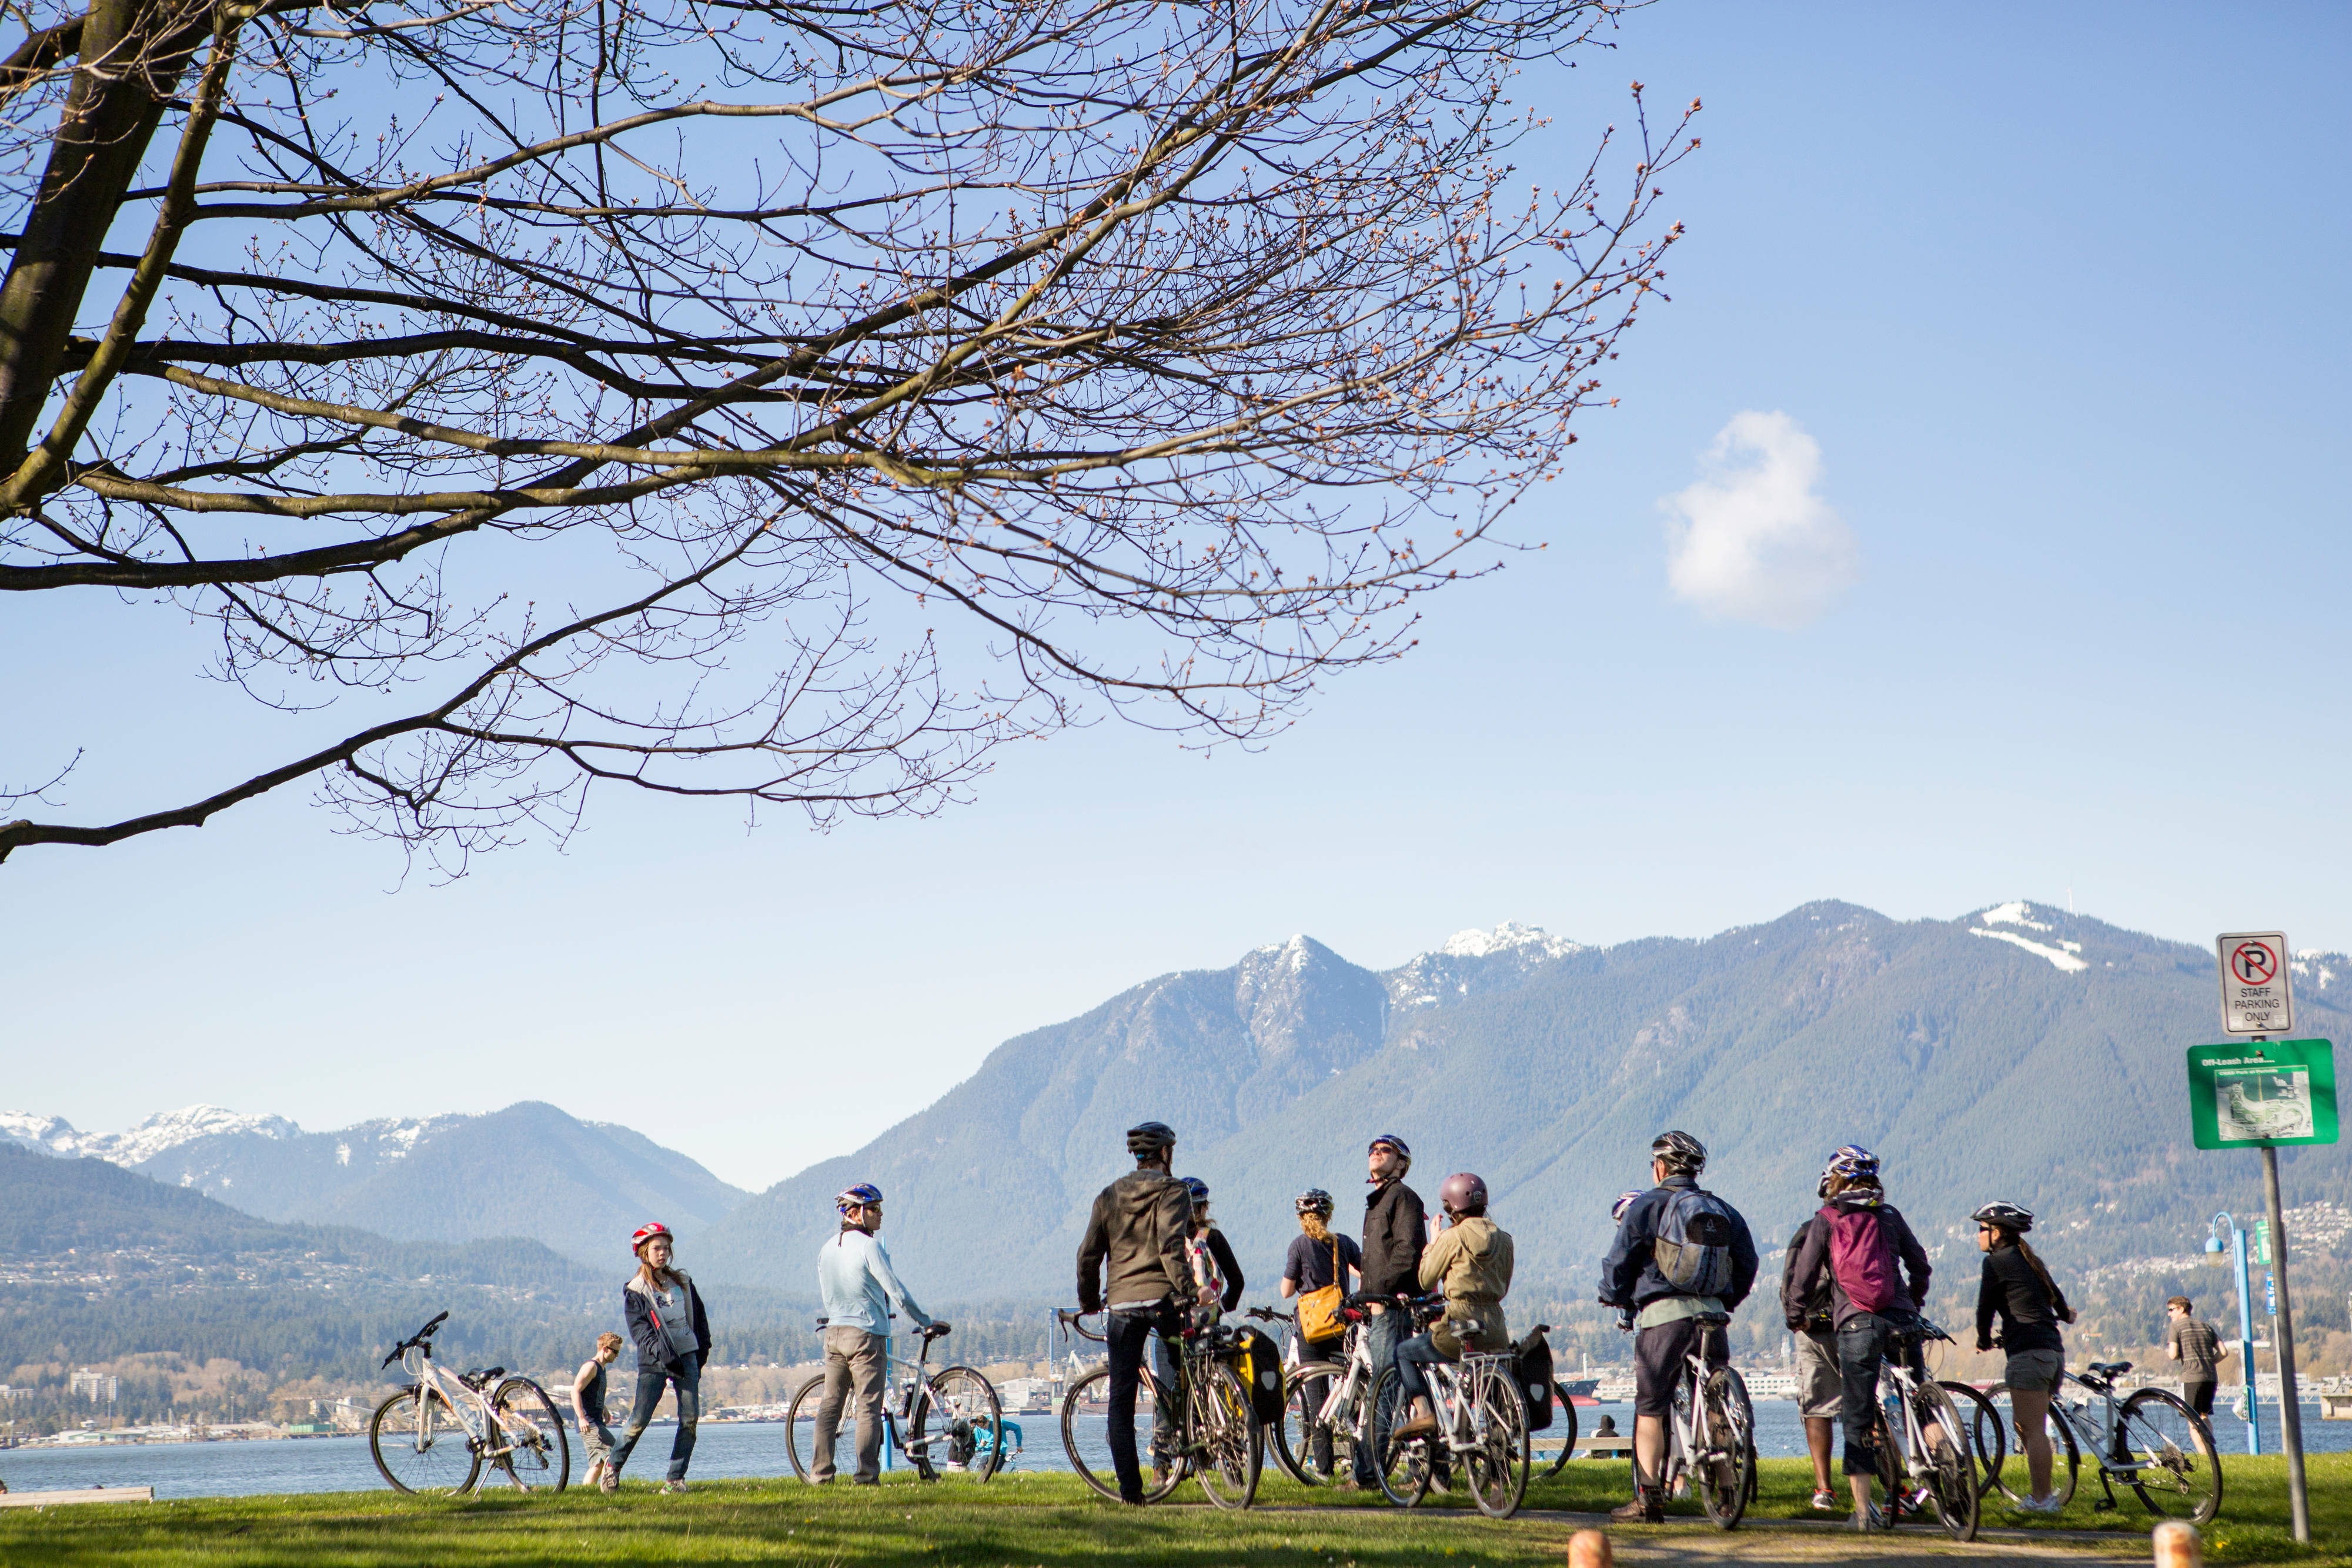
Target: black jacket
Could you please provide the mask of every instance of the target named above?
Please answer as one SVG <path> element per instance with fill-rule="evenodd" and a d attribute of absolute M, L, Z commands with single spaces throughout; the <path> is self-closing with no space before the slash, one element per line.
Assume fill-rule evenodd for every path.
<path fill-rule="evenodd" d="M 2000 1320 L 2003 1348 L 2011 1352 L 2039 1349 L 2063 1350 L 2064 1342 L 2058 1324 L 2074 1317 L 2061 1290 L 2053 1297 L 2018 1246 L 2000 1246 L 1984 1255 L 1977 1314 L 1979 1348 L 1990 1348 L 1996 1312 Z"/>
<path fill-rule="evenodd" d="M 1091 1313 L 1108 1306 L 1192 1301 L 1196 1297 L 1186 1247 L 1192 1221 L 1192 1203 L 1188 1190 L 1164 1169 L 1140 1167 L 1109 1185 L 1097 1197 L 1077 1257 L 1077 1291 L 1081 1309 Z M 1101 1278 L 1108 1262 L 1108 1291 Z"/>
<path fill-rule="evenodd" d="M 1384 1184 L 1367 1196 L 1360 1290 L 1367 1297 L 1420 1293 L 1418 1270 L 1425 1238 L 1426 1219 L 1423 1200 L 1400 1179 Z"/>
<path fill-rule="evenodd" d="M 1892 1244 L 1899 1262 L 1906 1292 L 1886 1310 L 1917 1312 L 1927 1300 L 1932 1269 L 1925 1250 L 1898 1210 L 1882 1201 L 1873 1204 L 1852 1191 L 1830 1198 L 1828 1207 L 1865 1208 L 1877 1215 L 1883 1236 Z M 1818 1291 L 1826 1291 L 1831 1299 L 1834 1323 L 1840 1327 L 1861 1312 L 1851 1301 L 1832 1266 L 1830 1220 L 1818 1213 L 1806 1228 L 1800 1250 L 1788 1277 L 1801 1301 Z M 1790 1298 L 1784 1293 L 1784 1315 L 1790 1309 Z M 1793 1331 L 1801 1324 L 1783 1317 Z"/>
<path fill-rule="evenodd" d="M 668 1336 L 657 1319 L 657 1307 L 652 1297 L 636 1290 L 634 1277 L 624 1288 L 625 1316 L 629 1336 L 637 1350 L 640 1369 L 677 1365 Z M 697 1344 L 697 1365 L 707 1362 L 712 1342 L 704 1304 L 690 1277 L 673 1270 L 684 1284 Z"/>
<path fill-rule="evenodd" d="M 1628 1207 L 1611 1250 L 1602 1262 L 1599 1295 L 1601 1304 L 1636 1311 L 1659 1299 L 1690 1294 L 1675 1287 L 1655 1267 L 1654 1257 L 1659 1222 L 1675 1190 L 1701 1190 L 1694 1177 L 1676 1174 L 1636 1199 Z M 1731 1247 L 1734 1281 L 1721 1300 L 1727 1310 L 1736 1309 L 1752 1290 L 1760 1261 L 1746 1220 L 1732 1209 L 1735 1225 Z"/>
<path fill-rule="evenodd" d="M 1794 1283 L 1797 1266 L 1804 1242 L 1812 1226 L 1810 1218 L 1794 1233 L 1787 1247 L 1780 1291 L 1784 1320 L 1796 1332 L 1826 1332 L 1833 1324 L 1833 1305 L 1826 1281 L 1816 1281 L 1811 1291 L 1798 1292 Z"/>

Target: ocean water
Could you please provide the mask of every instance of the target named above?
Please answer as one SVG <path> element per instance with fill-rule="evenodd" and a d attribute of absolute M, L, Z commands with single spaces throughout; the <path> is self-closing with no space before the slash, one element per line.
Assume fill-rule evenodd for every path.
<path fill-rule="evenodd" d="M 0 1450 L 0 1478 L 16 1491 L 152 1484 L 158 1498 L 383 1490 L 363 1436 L 295 1439 Z M 706 1479 L 789 1477 L 783 1423 L 704 1425 L 698 1433 L 690 1475 Z M 1040 1412 L 1013 1417 L 1024 1442 L 1013 1469 L 1032 1471 L 1067 1471 L 1056 1416 Z M 1801 1421 L 1791 1401 L 1762 1401 L 1756 1406 L 1759 1452 L 1766 1457 L 1797 1457 L 1806 1452 Z M 2315 1403 L 2304 1406 L 2303 1430 L 2307 1452 L 2352 1451 L 2352 1421 L 2322 1422 Z M 632 1470 L 637 1478 L 656 1479 L 663 1473 L 674 1428 L 658 1425 L 646 1433 Z M 2212 1426 L 2224 1462 L 2246 1452 L 2244 1424 L 2217 1409 Z M 1078 1438 L 1090 1464 L 1108 1464 L 1100 1416 L 1081 1417 Z M 1580 1428 L 1588 1437 L 1606 1414 L 1624 1431 L 1631 1428 L 1631 1405 L 1580 1407 Z M 2264 1451 L 2278 1453 L 2277 1407 L 2266 1406 L 2262 1414 Z M 574 1450 L 574 1479 L 584 1465 Z"/>

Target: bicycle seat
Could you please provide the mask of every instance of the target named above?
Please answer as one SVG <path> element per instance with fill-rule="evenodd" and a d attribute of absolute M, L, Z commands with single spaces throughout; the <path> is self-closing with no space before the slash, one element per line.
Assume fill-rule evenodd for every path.
<path fill-rule="evenodd" d="M 479 1368 L 467 1371 L 459 1375 L 459 1381 L 467 1386 L 478 1392 L 493 1380 L 505 1376 L 507 1369 L 500 1365 L 488 1368 Z"/>
<path fill-rule="evenodd" d="M 2094 1363 L 2088 1364 L 2087 1371 L 2093 1375 L 2104 1378 L 2110 1378 L 2127 1373 L 2132 1369 L 2133 1364 L 2127 1361 L 2107 1364 Z"/>
<path fill-rule="evenodd" d="M 1727 1324 L 1731 1320 L 1731 1315 L 1727 1312 L 1700 1312 L 1691 1314 L 1692 1321 L 1713 1325 Z"/>

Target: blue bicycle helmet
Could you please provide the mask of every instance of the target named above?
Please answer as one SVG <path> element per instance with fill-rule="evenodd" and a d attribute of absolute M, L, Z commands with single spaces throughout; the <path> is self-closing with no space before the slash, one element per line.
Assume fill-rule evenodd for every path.
<path fill-rule="evenodd" d="M 1194 1176 L 1187 1176 L 1180 1179 L 1190 1195 L 1191 1202 L 1196 1207 L 1209 1203 L 1211 1190 L 1205 1181 Z"/>
<path fill-rule="evenodd" d="M 1880 1161 L 1874 1154 L 1860 1145 L 1850 1145 L 1842 1146 L 1832 1154 L 1823 1170 L 1817 1189 L 1818 1195 L 1826 1197 L 1832 1179 L 1841 1178 L 1848 1185 L 1876 1185 L 1880 1176 Z"/>
<path fill-rule="evenodd" d="M 880 1204 L 884 1201 L 882 1191 L 871 1183 L 859 1183 L 842 1191 L 836 1197 L 836 1208 L 845 1217 L 853 1210 Z"/>

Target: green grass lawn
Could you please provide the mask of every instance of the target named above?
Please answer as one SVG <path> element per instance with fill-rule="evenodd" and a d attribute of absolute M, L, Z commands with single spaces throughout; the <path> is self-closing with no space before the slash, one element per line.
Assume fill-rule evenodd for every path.
<path fill-rule="evenodd" d="M 581 1490 L 556 1497 L 488 1496 L 476 1501 L 409 1498 L 382 1491 L 0 1511 L 0 1564 L 104 1564 L 124 1568 L 300 1564 L 304 1568 L 635 1563 L 812 1564 L 812 1568 L 906 1563 L 1043 1568 L 1106 1563 L 1196 1568 L 1242 1562 L 1278 1568 L 1557 1564 L 1573 1521 L 1528 1518 L 1496 1524 L 1452 1500 L 1403 1515 L 1374 1496 L 1307 1492 L 1270 1471 L 1255 1511 L 1233 1516 L 1195 1505 L 1125 1511 L 1095 1500 L 1074 1478 L 1040 1474 L 925 1487 L 897 1476 L 882 1489 L 810 1489 L 782 1480 L 701 1482 L 685 1498 L 657 1497 L 648 1484 L 631 1483 L 615 1499 Z M 2352 1455 L 2328 1455 L 2311 1461 L 2316 1549 L 2296 1549 L 2287 1539 L 2283 1460 L 2229 1458 L 2223 1515 L 2207 1533 L 2210 1561 L 2352 1561 Z M 1581 1463 L 1529 1489 L 1530 1510 L 1600 1511 L 1624 1496 L 1625 1465 Z M 1801 1461 L 1767 1461 L 1755 1518 L 1809 1517 L 1810 1472 Z M 2105 1529 L 2144 1541 L 2151 1522 L 2132 1500 L 2116 1514 L 2094 1514 L 2084 1500 L 2048 1529 Z M 1695 1507 L 1676 1506 L 1683 1531 L 1705 1529 Z M 2024 1519 L 1991 1510 L 1987 1525 L 2024 1525 Z"/>

